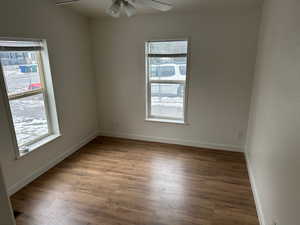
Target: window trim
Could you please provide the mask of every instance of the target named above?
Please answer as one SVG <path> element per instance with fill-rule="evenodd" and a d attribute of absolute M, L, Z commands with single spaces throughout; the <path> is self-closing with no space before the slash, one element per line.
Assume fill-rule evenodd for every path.
<path fill-rule="evenodd" d="M 7 115 L 9 128 L 11 134 L 12 144 L 13 144 L 16 158 L 16 160 L 21 158 L 27 155 L 37 149 L 54 140 L 62 135 L 60 131 L 59 123 L 53 88 L 52 79 L 49 62 L 49 57 L 47 49 L 47 45 L 46 40 L 40 39 L 16 38 L 12 38 L 0 37 L 0 41 L 25 41 L 40 42 L 42 46 L 38 47 L 15 47 L 21 49 L 24 51 L 39 51 L 39 55 L 38 59 L 39 61 L 38 65 L 40 73 L 40 82 L 42 83 L 42 87 L 36 90 L 25 92 L 9 95 L 8 94 L 5 82 L 4 73 L 3 69 L 0 61 L 0 88 L 4 105 L 4 109 Z M 31 96 L 42 94 L 43 96 L 47 121 L 48 129 L 48 133 L 31 141 L 25 144 L 30 148 L 27 152 L 21 153 L 17 140 L 12 114 L 9 101 L 17 99 L 20 99 Z M 1 47 L 0 51 L 2 51 Z"/>
<path fill-rule="evenodd" d="M 190 47 L 191 42 L 189 38 L 178 38 L 174 39 L 159 39 L 149 40 L 145 41 L 145 73 L 146 77 L 145 82 L 146 94 L 145 98 L 146 102 L 146 116 L 145 121 L 150 122 L 155 122 L 175 124 L 184 125 L 188 125 L 187 107 L 188 105 L 189 86 L 190 74 L 189 75 L 190 67 L 190 54 L 191 56 Z M 171 83 L 177 84 L 181 83 L 185 85 L 184 90 L 183 108 L 184 106 L 183 113 L 183 119 L 179 118 L 179 119 L 171 117 L 164 117 L 160 116 L 160 117 L 151 116 L 151 111 L 150 113 L 151 108 L 150 103 L 151 105 L 151 83 L 173 84 Z M 186 66 L 186 77 L 185 81 L 163 80 L 149 80 L 148 62 L 149 56 L 156 57 L 173 57 L 171 58 L 180 57 L 186 57 L 187 61 Z M 187 41 L 187 53 L 169 54 L 148 54 L 148 44 L 152 42 L 172 42 L 172 41 L 176 42 L 177 41 Z"/>

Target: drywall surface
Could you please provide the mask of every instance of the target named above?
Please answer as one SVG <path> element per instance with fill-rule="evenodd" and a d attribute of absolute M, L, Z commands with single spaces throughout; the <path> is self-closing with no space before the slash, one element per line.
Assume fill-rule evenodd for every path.
<path fill-rule="evenodd" d="M 262 223 L 266 225 L 273 225 L 274 222 L 279 225 L 299 225 L 300 185 L 299 173 L 300 169 L 300 90 L 299 86 L 300 82 L 300 28 L 299 24 L 300 18 L 300 2 L 296 0 L 266 0 L 263 9 L 262 23 L 259 41 L 259 51 L 257 61 L 249 126 L 249 135 L 247 143 L 247 152 L 249 165 L 255 186 L 254 187 L 257 194 L 257 202 L 262 214 Z"/>
<path fill-rule="evenodd" d="M 95 107 L 96 97 L 94 75 L 92 70 L 91 49 L 88 22 L 85 18 L 81 17 L 70 11 L 62 8 L 56 7 L 53 1 L 25 0 L 27 1 L 11 0 L 1 2 L 0 13 L 0 37 L 10 37 L 39 38 L 47 40 L 49 54 L 58 114 L 62 135 L 61 137 L 24 157 L 16 161 L 8 125 L 8 118 L 3 106 L 3 93 L 0 93 L 0 144 L 0 159 L 3 165 L 3 170 L 9 190 L 13 187 L 15 189 L 31 176 L 50 164 L 59 157 L 97 132 L 97 115 Z"/>
<path fill-rule="evenodd" d="M 4 182 L 4 180 L 1 168 L 1 163 L 0 166 L 0 225 L 15 225 L 15 223 L 11 206 L 7 193 L 6 186 Z"/>
<path fill-rule="evenodd" d="M 137 16 L 130 18 L 123 17 L 118 19 L 91 20 L 91 27 L 93 39 L 94 62 L 96 69 L 98 92 L 98 102 L 101 134 L 189 145 L 228 149 L 241 151 L 244 145 L 248 118 L 252 82 L 257 45 L 257 37 L 260 15 L 260 8 L 246 10 L 226 12 L 227 11 L 209 11 L 198 13 L 166 14 Z M 190 68 L 190 80 L 188 94 L 187 125 L 178 125 L 145 121 L 145 42 L 149 40 L 164 39 L 177 39 L 180 38 L 189 38 L 191 47 Z"/>

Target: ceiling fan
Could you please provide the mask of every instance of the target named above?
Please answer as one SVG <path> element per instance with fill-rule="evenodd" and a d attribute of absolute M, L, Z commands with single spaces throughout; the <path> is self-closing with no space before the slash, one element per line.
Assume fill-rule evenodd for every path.
<path fill-rule="evenodd" d="M 112 0 L 112 5 L 105 11 L 111 16 L 116 18 L 120 17 L 122 11 L 124 11 L 127 16 L 129 17 L 135 15 L 137 10 L 135 6 L 148 7 L 153 8 L 162 11 L 167 11 L 171 9 L 172 9 L 172 4 L 165 2 L 161 0 Z M 65 5 L 74 3 L 79 1 L 81 0 L 64 0 L 56 2 L 56 5 Z"/>

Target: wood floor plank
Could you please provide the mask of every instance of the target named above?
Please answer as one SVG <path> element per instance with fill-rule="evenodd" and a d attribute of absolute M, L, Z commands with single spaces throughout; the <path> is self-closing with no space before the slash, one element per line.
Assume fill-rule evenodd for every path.
<path fill-rule="evenodd" d="M 14 209 L 22 213 L 17 217 L 17 225 L 259 225 L 243 153 L 229 152 L 166 144 L 103 137 L 99 137 L 44 174 L 14 195 L 11 198 Z"/>

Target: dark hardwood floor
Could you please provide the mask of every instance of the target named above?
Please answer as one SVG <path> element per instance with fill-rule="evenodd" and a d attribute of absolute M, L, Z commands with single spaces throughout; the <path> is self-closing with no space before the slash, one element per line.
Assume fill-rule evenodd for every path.
<path fill-rule="evenodd" d="M 17 225 L 259 225 L 243 154 L 238 153 L 203 149 L 163 144 L 99 137 L 21 190 L 11 198 L 14 209 L 21 213 L 17 218 Z"/>

